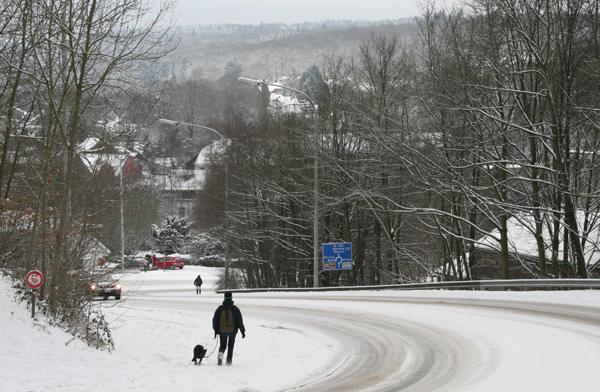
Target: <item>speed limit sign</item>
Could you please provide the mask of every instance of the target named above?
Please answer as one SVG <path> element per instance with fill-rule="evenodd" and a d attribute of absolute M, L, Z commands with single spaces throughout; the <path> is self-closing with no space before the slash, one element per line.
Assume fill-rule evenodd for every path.
<path fill-rule="evenodd" d="M 43 276 L 41 272 L 37 270 L 31 270 L 26 276 L 26 283 L 30 288 L 35 289 L 40 288 L 43 283 Z"/>

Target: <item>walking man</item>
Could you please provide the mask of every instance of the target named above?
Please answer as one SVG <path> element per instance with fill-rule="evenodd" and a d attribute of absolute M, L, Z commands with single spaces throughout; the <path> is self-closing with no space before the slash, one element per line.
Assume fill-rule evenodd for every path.
<path fill-rule="evenodd" d="M 201 277 L 199 274 L 196 279 L 195 278 L 194 283 L 196 290 L 197 295 L 201 294 L 201 287 L 203 282 Z"/>
<path fill-rule="evenodd" d="M 226 366 L 232 365 L 232 361 L 236 335 L 239 330 L 245 339 L 245 327 L 243 323 L 242 313 L 238 307 L 234 305 L 231 292 L 225 292 L 223 303 L 215 311 L 213 319 L 213 329 L 215 333 L 215 338 L 219 333 L 220 343 L 218 358 L 218 365 L 221 366 L 225 350 L 227 347 Z"/>

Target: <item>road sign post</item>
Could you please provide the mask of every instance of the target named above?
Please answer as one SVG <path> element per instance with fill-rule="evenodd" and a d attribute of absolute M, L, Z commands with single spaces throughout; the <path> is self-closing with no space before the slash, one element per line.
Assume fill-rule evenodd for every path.
<path fill-rule="evenodd" d="M 327 243 L 322 245 L 323 247 L 323 271 L 348 270 L 352 270 L 352 243 Z"/>
<path fill-rule="evenodd" d="M 32 290 L 32 318 L 36 317 L 35 316 L 35 304 L 36 290 L 42 286 L 44 280 L 41 272 L 37 270 L 32 270 L 27 274 L 25 279 L 26 283 Z"/>

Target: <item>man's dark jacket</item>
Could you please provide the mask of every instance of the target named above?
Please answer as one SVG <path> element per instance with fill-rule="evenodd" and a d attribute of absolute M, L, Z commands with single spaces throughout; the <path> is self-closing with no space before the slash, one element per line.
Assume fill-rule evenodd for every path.
<path fill-rule="evenodd" d="M 216 310 L 213 319 L 213 329 L 216 333 L 220 333 L 220 322 L 221 314 L 223 310 L 228 308 L 232 310 L 233 317 L 235 322 L 234 329 L 232 333 L 235 334 L 238 332 L 238 328 L 244 335 L 245 333 L 245 327 L 243 323 L 243 318 L 240 309 L 236 306 L 232 300 L 224 300 L 222 305 L 219 306 Z"/>

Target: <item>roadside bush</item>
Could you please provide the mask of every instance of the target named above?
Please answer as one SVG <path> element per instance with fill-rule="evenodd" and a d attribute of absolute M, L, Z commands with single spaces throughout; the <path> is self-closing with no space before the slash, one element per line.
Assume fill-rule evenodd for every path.
<path fill-rule="evenodd" d="M 216 286 L 218 290 L 229 289 L 240 289 L 246 287 L 245 281 L 243 275 L 241 271 L 237 269 L 230 268 L 229 273 L 229 281 L 226 288 L 225 281 L 225 271 L 220 272 L 217 279 Z"/>
<path fill-rule="evenodd" d="M 83 291 L 76 282 L 70 281 L 66 287 L 71 289 L 58 297 L 56 313 L 52 316 L 46 301 L 36 296 L 36 313 L 35 324 L 43 329 L 45 324 L 57 327 L 71 334 L 72 338 L 70 342 L 76 339 L 83 341 L 89 346 L 101 350 L 113 351 L 114 343 L 108 323 L 100 310 L 92 307 L 91 297 L 87 291 L 87 283 Z M 31 289 L 28 288 L 22 279 L 3 270 L 3 275 L 11 279 L 14 301 L 18 303 L 24 303 L 31 310 L 32 302 Z"/>

